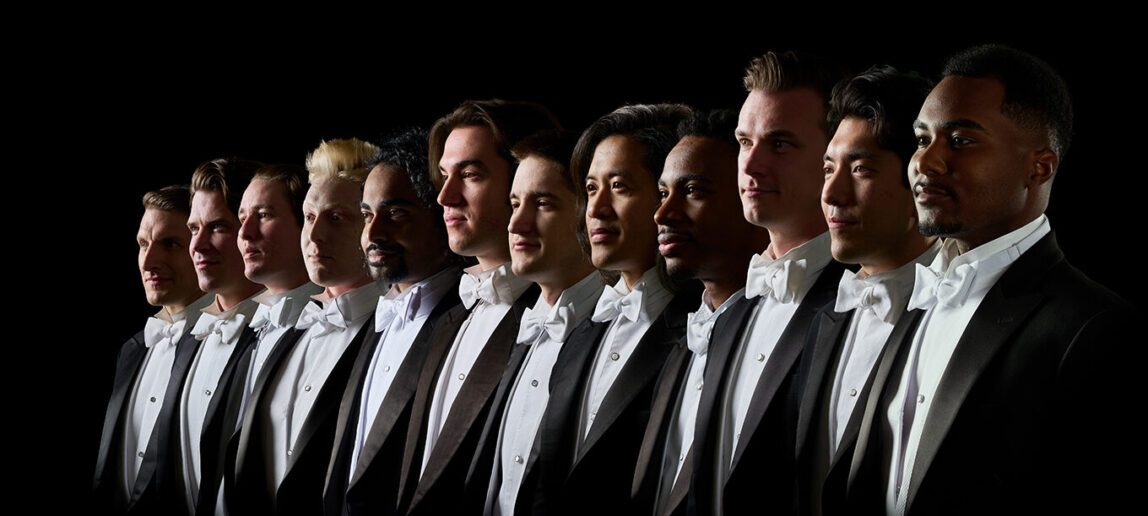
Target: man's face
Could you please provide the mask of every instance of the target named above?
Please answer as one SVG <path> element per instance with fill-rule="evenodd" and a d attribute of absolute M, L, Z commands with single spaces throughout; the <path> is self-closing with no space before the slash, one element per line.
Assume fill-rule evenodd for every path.
<path fill-rule="evenodd" d="M 658 186 L 662 202 L 655 215 L 659 233 L 658 237 L 659 251 L 666 259 L 667 271 L 673 276 L 706 279 L 721 275 L 722 255 L 730 251 L 730 244 L 745 236 L 738 233 L 746 227 L 738 199 L 736 155 L 728 148 L 729 144 L 710 138 L 690 136 L 681 140 L 668 155 Z"/>
<path fill-rule="evenodd" d="M 352 284 L 363 277 L 364 258 L 360 240 L 364 225 L 360 210 L 362 192 L 360 183 L 338 178 L 323 178 L 311 185 L 305 198 L 303 211 L 304 223 L 301 235 L 301 245 L 308 274 L 312 282 L 325 287 L 337 287 Z"/>
<path fill-rule="evenodd" d="M 155 306 L 185 306 L 201 294 L 194 266 L 188 250 L 191 236 L 186 226 L 186 217 L 181 213 L 147 208 L 142 218 L 137 236 L 139 248 L 138 263 L 148 304 Z"/>
<path fill-rule="evenodd" d="M 898 251 L 916 235 L 916 215 L 911 193 L 902 183 L 903 164 L 896 153 L 879 146 L 871 125 L 867 120 L 852 117 L 842 120 L 824 155 L 824 186 L 821 199 L 822 207 L 831 234 L 833 258 L 845 263 L 859 263 L 868 270 L 890 270 L 900 265 Z"/>
<path fill-rule="evenodd" d="M 1024 146 L 1022 135 L 1014 123 L 1001 113 L 1004 91 L 1002 84 L 994 79 L 947 77 L 936 86 L 927 98 L 914 125 L 919 147 L 907 169 L 913 190 L 922 234 L 957 238 L 974 247 L 1002 235 L 1026 222 L 1024 214 L 1030 170 L 1031 147 Z"/>
<path fill-rule="evenodd" d="M 657 244 L 657 227 L 652 217 L 658 206 L 658 193 L 654 178 L 642 162 L 646 151 L 642 145 L 625 136 L 615 135 L 602 140 L 596 147 L 585 183 L 587 193 L 586 224 L 590 239 L 592 263 L 599 269 L 615 271 L 643 271 L 654 265 L 654 250 Z"/>
<path fill-rule="evenodd" d="M 237 245 L 238 219 L 228 206 L 222 193 L 218 191 L 199 191 L 193 194 L 187 226 L 191 232 L 190 254 L 197 272 L 199 288 L 205 292 L 225 295 L 230 291 L 245 284 L 244 267 L 243 259 Z"/>
<path fill-rule="evenodd" d="M 503 257 L 508 244 L 506 229 L 510 214 L 507 196 L 509 189 L 509 163 L 499 155 L 490 129 L 483 126 L 462 126 L 454 129 L 446 139 L 439 168 L 445 180 L 437 200 L 444 208 L 444 218 L 451 250 L 462 256 L 482 257 L 491 254 Z"/>
<path fill-rule="evenodd" d="M 817 93 L 807 88 L 798 88 L 769 94 L 758 89 L 750 92 L 741 109 L 735 134 L 741 148 L 738 160 L 738 182 L 745 219 L 755 225 L 766 227 L 800 221 L 804 215 L 816 209 L 822 184 L 822 176 L 819 172 L 827 140 L 822 127 L 825 116 L 825 103 Z"/>
<path fill-rule="evenodd" d="M 563 271 L 576 267 L 582 260 L 578 241 L 574 236 L 578 228 L 579 213 L 576 206 L 576 195 L 565 185 L 563 177 L 566 173 L 564 167 L 550 160 L 535 156 L 531 156 L 521 162 L 517 170 L 510 195 L 510 202 L 513 212 L 508 229 L 510 236 L 510 249 L 514 273 L 533 282 L 546 283 L 564 277 Z"/>
<path fill-rule="evenodd" d="M 302 215 L 293 213 L 288 200 L 286 186 L 281 182 L 255 178 L 245 191 L 240 204 L 238 218 L 240 222 L 238 246 L 242 254 L 245 267 L 244 273 L 249 280 L 264 285 L 273 293 L 283 292 L 299 285 L 293 284 L 304 266 L 300 245 L 300 227 L 297 221 Z"/>
<path fill-rule="evenodd" d="M 366 255 L 371 275 L 378 282 L 413 284 L 433 274 L 443 263 L 448 252 L 446 236 L 442 227 L 437 221 L 438 213 L 424 206 L 413 189 L 405 171 L 390 165 L 379 165 L 373 169 L 365 182 L 361 210 L 365 224 L 362 231 L 361 244 Z"/>

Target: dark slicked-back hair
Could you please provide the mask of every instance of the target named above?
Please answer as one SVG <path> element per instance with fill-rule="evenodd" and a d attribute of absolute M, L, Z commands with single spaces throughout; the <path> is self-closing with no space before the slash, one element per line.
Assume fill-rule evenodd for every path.
<path fill-rule="evenodd" d="M 200 191 L 217 191 L 221 193 L 233 214 L 237 214 L 243 192 L 253 177 L 256 170 L 263 165 L 259 162 L 233 157 L 212 160 L 199 165 L 193 173 L 190 191 L 192 195 Z"/>
<path fill-rule="evenodd" d="M 190 214 L 190 188 L 186 185 L 172 185 L 145 193 L 142 198 L 142 205 L 145 210 L 151 209 L 169 212 L 176 212 L 186 214 Z"/>
<path fill-rule="evenodd" d="M 301 228 L 303 205 L 308 186 L 307 179 L 308 174 L 306 169 L 301 166 L 292 164 L 271 164 L 262 166 L 254 172 L 253 179 L 259 179 L 270 182 L 277 182 L 283 185 L 292 214 L 297 225 Z"/>
<path fill-rule="evenodd" d="M 621 107 L 599 118 L 584 131 L 576 144 L 571 161 L 571 169 L 580 182 L 584 181 L 588 173 L 597 146 L 605 139 L 611 136 L 620 135 L 628 137 L 643 147 L 646 152 L 642 163 L 655 180 L 660 176 L 666 156 L 677 142 L 676 128 L 679 123 L 691 114 L 690 108 L 681 104 L 636 104 Z"/>
<path fill-rule="evenodd" d="M 731 110 L 719 109 L 706 111 L 694 111 L 691 115 L 680 122 L 677 128 L 677 136 L 679 140 L 690 136 L 714 139 L 725 143 L 737 153 L 739 147 L 737 141 L 733 137 L 738 121 L 738 112 Z"/>
<path fill-rule="evenodd" d="M 874 66 L 837 86 L 833 91 L 828 119 L 832 132 L 836 129 L 842 120 L 852 117 L 865 120 L 870 124 L 872 133 L 881 147 L 895 153 L 901 160 L 903 167 L 907 167 L 917 147 L 912 125 L 932 87 L 931 81 L 913 72 L 902 73 L 890 66 Z M 904 186 L 909 187 L 907 174 L 901 174 Z"/>
<path fill-rule="evenodd" d="M 570 171 L 570 163 L 579 135 L 575 132 L 560 130 L 547 130 L 533 135 L 524 139 L 512 148 L 512 156 L 520 162 L 531 156 L 541 158 L 556 163 L 561 166 L 564 172 L 563 177 L 563 185 L 576 194 L 581 190 L 577 186 L 581 180 L 573 176 Z"/>
<path fill-rule="evenodd" d="M 950 57 L 943 68 L 942 75 L 975 78 L 993 78 L 1004 86 L 1004 97 L 1001 112 L 1024 130 L 1039 132 L 1046 132 L 1050 147 L 1062 161 L 1070 145 L 1073 121 L 1073 108 L 1067 86 L 1062 77 L 1044 61 L 1028 53 L 1006 46 L 993 44 L 973 47 L 960 52 Z"/>
<path fill-rule="evenodd" d="M 770 51 L 759 57 L 754 58 L 747 67 L 743 82 L 747 92 L 760 91 L 767 93 L 777 93 L 800 88 L 808 88 L 819 94 L 827 104 L 834 86 L 847 75 L 846 70 L 835 62 L 812 54 L 790 51 L 779 53 Z M 832 135 L 827 123 L 821 121 L 828 140 Z"/>
<path fill-rule="evenodd" d="M 507 101 L 498 99 L 479 101 L 465 101 L 451 113 L 436 121 L 429 132 L 429 149 L 428 156 L 430 175 L 436 187 L 441 188 L 443 181 L 439 166 L 447 137 L 455 128 L 469 126 L 479 126 L 488 128 L 492 133 L 498 153 L 508 162 L 511 181 L 516 167 L 516 163 L 511 153 L 513 146 L 526 137 L 537 132 L 550 129 L 560 129 L 561 125 L 550 111 L 540 104 L 522 101 Z"/>

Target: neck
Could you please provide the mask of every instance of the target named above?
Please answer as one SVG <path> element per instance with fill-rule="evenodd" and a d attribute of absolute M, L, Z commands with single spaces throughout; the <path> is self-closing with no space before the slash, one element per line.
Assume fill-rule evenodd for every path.
<path fill-rule="evenodd" d="M 862 272 L 867 276 L 895 270 L 913 261 L 927 250 L 935 241 L 937 237 L 924 237 L 914 231 L 914 234 L 893 251 L 882 256 L 877 259 L 860 264 Z"/>
<path fill-rule="evenodd" d="M 723 304 L 738 290 L 744 286 L 744 270 L 742 276 L 737 279 L 728 278 L 724 278 L 720 280 L 702 280 L 705 289 L 715 309 L 719 307 Z"/>
<path fill-rule="evenodd" d="M 475 256 L 481 271 L 486 271 L 510 261 L 509 249 L 507 246 L 504 253 L 494 253 L 487 255 L 479 256 Z"/>
<path fill-rule="evenodd" d="M 309 277 L 305 268 L 299 270 L 285 271 L 283 277 L 264 283 L 263 285 L 271 295 L 280 294 L 299 287 L 309 281 Z"/>
<path fill-rule="evenodd" d="M 797 247 L 827 231 L 827 227 L 823 217 L 816 223 L 811 222 L 800 226 L 781 228 L 769 228 L 770 243 L 767 249 L 771 258 L 776 259 Z"/>
<path fill-rule="evenodd" d="M 370 282 L 371 280 L 369 276 L 363 275 L 352 282 L 333 286 L 325 287 L 326 295 L 331 298 L 335 298 L 345 293 L 358 288 Z"/>
<path fill-rule="evenodd" d="M 394 284 L 399 293 L 404 292 L 408 289 L 421 282 L 444 271 L 448 266 L 448 264 L 444 263 L 431 272 L 425 274 L 420 277 L 414 278 L 406 278 Z"/>
<path fill-rule="evenodd" d="M 242 301 L 252 296 L 262 288 L 260 285 L 244 280 L 243 285 L 225 292 L 220 292 L 216 293 L 216 301 L 219 307 L 223 311 L 228 311 Z"/>

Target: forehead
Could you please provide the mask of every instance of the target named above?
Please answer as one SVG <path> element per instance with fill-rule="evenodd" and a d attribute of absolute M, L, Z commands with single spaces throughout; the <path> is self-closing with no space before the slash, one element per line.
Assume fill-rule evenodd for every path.
<path fill-rule="evenodd" d="M 362 191 L 362 185 L 356 182 L 335 177 L 321 178 L 309 187 L 304 204 L 317 209 L 332 207 L 351 207 L 357 210 L 361 201 Z"/>
<path fill-rule="evenodd" d="M 417 196 L 413 189 L 408 176 L 401 168 L 392 165 L 378 164 L 371 170 L 363 188 L 363 199 L 369 203 L 381 202 L 394 199 L 402 199 L 410 201 L 417 201 Z"/>
<path fill-rule="evenodd" d="M 826 113 L 825 102 L 818 93 L 811 89 L 802 87 L 776 92 L 767 92 L 760 90 L 754 90 L 749 93 L 739 113 L 738 131 L 753 134 L 781 131 L 801 132 L 821 129 Z"/>
<path fill-rule="evenodd" d="M 440 167 L 447 169 L 457 166 L 460 162 L 478 160 L 489 166 L 493 164 L 488 162 L 494 158 L 499 158 L 494 134 L 488 127 L 479 125 L 468 125 L 454 128 L 447 137 L 444 143 L 443 155 L 440 160 Z"/>
<path fill-rule="evenodd" d="M 241 202 L 241 209 L 253 205 L 263 205 L 275 203 L 287 203 L 287 192 L 286 187 L 281 181 L 271 181 L 260 178 L 254 178 L 244 192 Z"/>
<path fill-rule="evenodd" d="M 537 156 L 532 155 L 520 162 L 516 172 L 511 191 L 513 195 L 522 195 L 534 191 L 542 191 L 554 194 L 569 190 L 565 183 L 563 176 L 565 169 L 559 164 L 551 160 Z"/>
<path fill-rule="evenodd" d="M 736 151 L 731 144 L 710 137 L 688 136 L 678 142 L 667 157 L 661 179 L 665 184 L 671 184 L 676 178 L 688 174 L 701 176 L 718 183 L 724 179 L 736 180 Z"/>
<path fill-rule="evenodd" d="M 892 152 L 881 148 L 874 133 L 872 124 L 867 120 L 856 117 L 847 117 L 841 121 L 826 150 L 826 158 L 837 161 L 847 158 L 848 154 L 862 151 L 872 153 L 876 153 L 881 151 Z"/>
<path fill-rule="evenodd" d="M 168 211 L 151 208 L 147 208 L 141 220 L 138 237 L 143 238 L 148 237 L 161 238 L 180 237 L 190 237 L 190 232 L 185 224 L 189 214 L 175 211 Z"/>
<path fill-rule="evenodd" d="M 201 220 L 205 221 L 223 218 L 234 218 L 235 214 L 231 212 L 222 193 L 218 191 L 201 190 L 194 193 L 191 200 L 191 212 L 189 215 L 189 220 Z"/>
<path fill-rule="evenodd" d="M 975 122 L 983 127 L 998 126 L 1002 124 L 1013 125 L 1002 113 L 1001 107 L 1004 99 L 1004 88 L 1000 81 L 990 78 L 974 78 L 950 76 L 943 79 L 930 93 L 926 99 L 918 116 L 919 121 L 933 128 L 951 122 L 963 120 Z"/>
<path fill-rule="evenodd" d="M 632 138 L 622 135 L 613 135 L 604 139 L 596 146 L 589 170 L 590 177 L 606 176 L 615 173 L 626 173 L 635 174 L 642 172 L 648 174 L 642 161 L 645 156 L 646 150 L 644 146 Z"/>

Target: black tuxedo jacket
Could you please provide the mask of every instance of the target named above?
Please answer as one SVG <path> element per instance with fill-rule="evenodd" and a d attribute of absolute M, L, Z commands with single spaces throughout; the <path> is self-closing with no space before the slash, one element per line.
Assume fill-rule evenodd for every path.
<path fill-rule="evenodd" d="M 364 383 L 380 337 L 379 332 L 365 340 L 359 350 L 340 404 L 334 439 L 335 447 L 330 459 L 324 491 L 324 513 L 330 516 L 370 514 L 392 514 L 395 510 L 398 497 L 398 484 L 414 394 L 430 345 L 430 339 L 443 316 L 461 303 L 456 289 L 451 289 L 439 302 L 428 316 L 399 368 L 365 440 L 360 458 L 353 473 L 349 472 L 358 423 L 358 415 Z"/>
<path fill-rule="evenodd" d="M 697 307 L 700 297 L 698 286 L 691 283 L 688 288 L 678 292 L 642 337 L 630 358 L 603 399 L 595 419 L 584 441 L 579 433 L 581 411 L 595 358 L 610 323 L 586 320 L 570 334 L 559 355 L 550 380 L 550 399 L 539 429 L 539 470 L 534 491 L 534 511 L 555 514 L 631 514 L 631 488 L 639 451 L 650 415 L 655 382 L 669 355 L 683 337 L 688 313 Z"/>
<path fill-rule="evenodd" d="M 681 478 L 668 495 L 665 507 L 657 508 L 658 492 L 673 480 L 662 477 L 672 473 L 662 470 L 667 438 L 676 418 L 687 379 L 692 353 L 684 336 L 671 352 L 655 385 L 650 415 L 638 454 L 631 491 L 632 502 L 637 514 L 685 515 L 689 479 L 692 474 L 692 452 L 688 452 L 680 474 Z"/>
<path fill-rule="evenodd" d="M 105 415 L 94 479 L 95 498 L 101 509 L 113 514 L 158 514 L 185 511 L 182 480 L 176 475 L 179 456 L 178 437 L 178 410 L 183 384 L 199 343 L 190 333 L 185 333 L 177 344 L 171 376 L 165 391 L 164 401 L 145 450 L 145 454 L 130 498 L 125 498 L 120 484 L 122 476 L 123 428 L 133 387 L 147 354 L 143 330 L 123 344 L 117 358 L 117 363 L 112 392 Z"/>
<path fill-rule="evenodd" d="M 746 507 L 761 507 L 768 512 L 783 514 L 795 511 L 795 438 L 798 406 L 802 387 L 797 380 L 799 359 L 814 316 L 820 308 L 834 298 L 844 266 L 836 261 L 830 261 L 805 296 L 780 337 L 756 386 L 742 428 L 742 436 L 736 450 L 731 450 L 732 466 L 725 465 L 720 446 L 726 419 L 724 400 L 730 385 L 731 365 L 738 355 L 739 344 L 759 298 L 738 300 L 715 323 L 704 380 L 705 387 L 699 404 L 694 443 L 694 473 L 688 497 L 690 514 L 722 514 L 723 508 L 733 512 Z"/>
<path fill-rule="evenodd" d="M 907 496 L 907 514 L 1017 514 L 1021 513 L 1104 514 L 1128 510 L 1135 475 L 1125 475 L 1135 439 L 1126 417 L 1130 401 L 1120 394 L 1133 392 L 1133 361 L 1132 308 L 1114 294 L 1088 279 L 1065 260 L 1051 233 L 1018 258 L 987 293 L 960 338 L 940 382 L 924 427 Z M 913 336 L 909 333 L 896 356 L 887 353 L 881 361 L 866 408 L 847 483 L 847 501 L 853 514 L 883 513 L 890 447 L 884 411 L 897 390 Z"/>
<path fill-rule="evenodd" d="M 332 450 L 338 409 L 357 351 L 368 336 L 373 336 L 373 313 L 358 331 L 329 374 L 305 419 L 288 462 L 285 475 L 274 495 L 267 490 L 268 479 L 273 473 L 267 469 L 268 459 L 265 455 L 265 440 L 270 434 L 265 417 L 274 392 L 274 380 L 286 364 L 289 353 L 306 331 L 296 329 L 287 333 L 273 349 L 257 378 L 242 418 L 242 427 L 235 445 L 234 469 L 229 478 L 225 494 L 230 514 L 237 515 L 289 514 L 314 515 L 323 512 L 323 486 Z"/>
<path fill-rule="evenodd" d="M 517 337 L 519 323 L 524 311 L 535 303 L 540 291 L 537 285 L 531 285 L 516 301 L 492 333 L 469 373 L 448 414 L 425 469 L 421 474 L 428 419 L 436 387 L 447 355 L 463 323 L 471 312 L 461 304 L 447 312 L 435 333 L 419 379 L 413 403 L 400 473 L 398 513 L 403 514 L 478 514 L 483 508 L 477 492 L 484 492 L 489 481 L 497 433 L 483 436 L 484 424 L 495 400 L 495 390 L 507 366 L 511 350 Z"/>
<path fill-rule="evenodd" d="M 798 504 L 798 514 L 841 514 L 844 510 L 845 484 L 865 405 L 880 360 L 880 354 L 862 389 L 835 453 L 830 457 L 828 444 L 829 434 L 828 415 L 831 405 L 831 396 L 842 352 L 855 311 L 836 312 L 832 302 L 824 306 L 816 318 L 801 359 L 799 383 L 804 386 L 797 422 L 796 445 Z M 923 312 L 917 309 L 900 315 L 881 353 L 896 353 L 906 335 L 912 335 Z"/>

